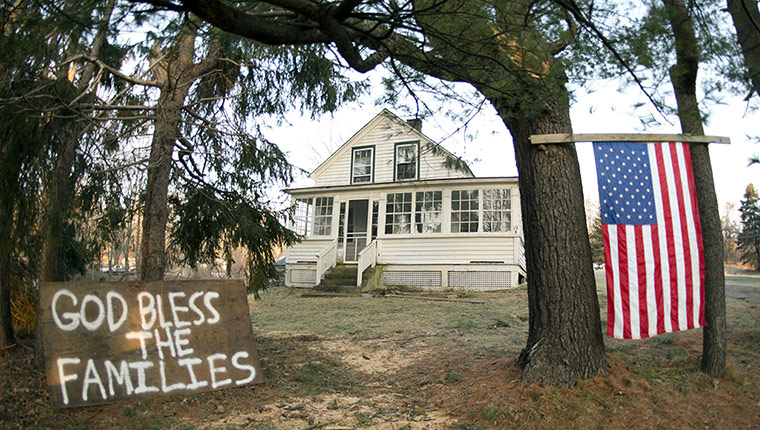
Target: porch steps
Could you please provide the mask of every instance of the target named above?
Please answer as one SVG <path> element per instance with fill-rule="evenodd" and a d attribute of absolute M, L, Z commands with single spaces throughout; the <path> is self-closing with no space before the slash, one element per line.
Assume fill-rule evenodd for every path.
<path fill-rule="evenodd" d="M 318 291 L 348 293 L 358 293 L 362 291 L 362 287 L 356 287 L 357 265 L 337 265 L 326 273 L 319 285 L 314 288 Z M 363 284 L 366 284 L 367 275 L 371 269 L 366 270 Z"/>

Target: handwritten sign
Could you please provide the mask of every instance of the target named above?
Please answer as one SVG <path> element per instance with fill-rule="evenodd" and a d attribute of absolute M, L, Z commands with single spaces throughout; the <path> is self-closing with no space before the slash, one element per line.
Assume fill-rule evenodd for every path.
<path fill-rule="evenodd" d="M 180 281 L 97 283 L 47 283 L 41 285 L 41 324 L 50 396 L 53 404 L 65 407 L 107 403 L 118 401 L 207 391 L 261 382 L 260 364 L 253 337 L 245 288 L 242 281 Z"/>

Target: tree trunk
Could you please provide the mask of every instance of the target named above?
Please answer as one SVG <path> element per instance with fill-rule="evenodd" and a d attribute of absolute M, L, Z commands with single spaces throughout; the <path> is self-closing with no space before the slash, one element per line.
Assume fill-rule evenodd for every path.
<path fill-rule="evenodd" d="M 11 196 L 6 196 L 0 199 L 2 203 L 2 216 L 4 221 L 0 227 L 0 348 L 7 347 L 15 343 L 10 305 L 10 290 L 11 286 L 10 282 L 11 248 L 12 241 L 11 236 L 11 221 L 13 218 L 13 205 Z"/>
<path fill-rule="evenodd" d="M 748 98 L 754 93 L 760 96 L 760 13 L 757 0 L 727 0 L 727 8 L 732 17 L 739 44 L 742 49 L 742 53 L 744 58 L 744 63 L 749 73 L 748 80 L 753 89 L 747 97 Z"/>
<path fill-rule="evenodd" d="M 139 272 L 141 265 L 141 248 L 142 246 L 141 241 L 141 237 L 142 215 L 143 209 L 140 204 L 138 199 L 137 218 L 135 230 L 136 230 L 135 247 L 135 270 Z"/>
<path fill-rule="evenodd" d="M 591 254 L 585 220 L 584 201 L 579 166 L 574 144 L 537 146 L 530 143 L 529 136 L 533 134 L 566 133 L 572 132 L 569 111 L 568 95 L 564 87 L 554 88 L 559 96 L 547 101 L 545 109 L 537 112 L 535 107 L 523 109 L 502 99 L 490 98 L 512 135 L 516 152 L 525 240 L 528 281 L 529 315 L 529 333 L 527 345 L 518 358 L 518 363 L 523 369 L 523 382 L 541 385 L 571 386 L 580 378 L 589 378 L 606 372 L 599 307 L 591 259 Z"/>
<path fill-rule="evenodd" d="M 162 89 L 157 105 L 156 116 L 147 173 L 147 181 L 143 222 L 142 253 L 140 271 L 140 279 L 147 281 L 163 280 L 166 265 L 165 246 L 166 228 L 168 217 L 168 188 L 172 165 L 172 154 L 176 141 L 179 136 L 179 126 L 181 119 L 181 112 L 187 92 L 186 88 L 182 94 L 177 94 L 181 90 Z"/>
<path fill-rule="evenodd" d="M 161 91 L 156 107 L 154 126 L 154 131 L 148 168 L 144 211 L 143 215 L 140 272 L 140 280 L 150 281 L 163 279 L 166 263 L 165 247 L 166 229 L 168 217 L 168 188 L 172 166 L 172 155 L 177 139 L 181 138 L 180 127 L 185 100 L 194 81 L 213 70 L 217 62 L 216 50 L 210 48 L 204 60 L 198 63 L 193 62 L 195 51 L 195 40 L 199 25 L 187 20 L 175 40 L 176 58 L 170 61 L 165 60 L 157 67 L 152 70 Z M 154 55 L 161 57 L 158 47 L 154 46 Z"/>
<path fill-rule="evenodd" d="M 701 226 L 705 268 L 705 315 L 706 325 L 703 330 L 703 353 L 701 365 L 702 371 L 711 376 L 719 376 L 725 371 L 726 355 L 726 323 L 724 257 L 723 236 L 709 153 L 707 144 L 690 143 L 690 151 Z M 669 71 L 678 107 L 678 113 L 683 134 L 704 135 L 703 125 L 696 94 L 696 85 L 699 60 L 697 43 L 692 22 L 683 0 L 664 0 L 665 6 L 675 39 L 677 62 Z"/>
<path fill-rule="evenodd" d="M 124 262 L 125 269 L 125 273 L 128 274 L 130 270 L 129 258 L 130 252 L 131 240 L 132 230 L 132 226 L 131 213 L 130 215 L 130 219 L 127 225 L 127 228 L 125 236 L 124 249 L 124 256 L 125 264 Z"/>
<path fill-rule="evenodd" d="M 40 282 L 51 282 L 64 281 L 63 274 L 59 267 L 63 244 L 63 233 L 69 209 L 68 205 L 73 191 L 71 180 L 71 170 L 79 143 L 79 133 L 74 130 L 66 131 L 66 136 L 63 147 L 58 155 L 47 189 L 47 198 L 46 219 L 43 229 L 42 246 L 38 276 Z"/>

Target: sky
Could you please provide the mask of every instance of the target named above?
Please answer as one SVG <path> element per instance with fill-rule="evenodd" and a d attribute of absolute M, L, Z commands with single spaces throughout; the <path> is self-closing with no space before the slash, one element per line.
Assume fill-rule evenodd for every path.
<path fill-rule="evenodd" d="M 725 212 L 727 202 L 740 203 L 748 183 L 760 183 L 760 165 L 748 166 L 749 157 L 760 153 L 760 144 L 754 144 L 748 136 L 760 137 L 760 112 L 748 108 L 748 103 L 737 96 L 723 98 L 722 104 L 711 106 L 705 129 L 706 135 L 730 137 L 732 144 L 710 144 L 710 151 L 717 196 L 722 216 Z M 296 113 L 290 113 L 282 124 L 272 126 L 269 135 L 286 152 L 291 163 L 306 171 L 311 171 L 385 107 L 406 120 L 404 113 L 390 106 L 375 105 L 379 90 L 375 90 L 359 102 L 345 105 L 332 115 L 325 115 L 316 120 L 305 119 Z M 680 133 L 680 125 L 676 117 L 668 118 L 670 125 L 648 105 L 634 111 L 634 104 L 647 101 L 634 87 L 621 91 L 617 82 L 607 81 L 594 84 L 592 93 L 576 88 L 575 103 L 570 107 L 574 133 Z M 468 162 L 476 177 L 517 176 L 517 171 L 511 137 L 495 111 L 489 105 L 478 114 L 468 128 L 468 134 L 454 132 L 460 126 L 440 114 L 424 120 L 422 132 Z M 592 144 L 587 142 L 576 143 L 582 177 L 584 193 L 589 201 L 598 202 L 598 196 Z M 657 115 L 661 125 L 644 127 L 640 117 L 651 114 Z M 313 183 L 301 174 L 292 187 L 308 186 Z"/>

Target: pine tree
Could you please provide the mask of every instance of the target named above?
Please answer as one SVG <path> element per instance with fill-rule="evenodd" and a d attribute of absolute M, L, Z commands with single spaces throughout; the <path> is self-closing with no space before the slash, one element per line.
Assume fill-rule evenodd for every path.
<path fill-rule="evenodd" d="M 756 270 L 760 270 L 760 205 L 757 192 L 752 184 L 749 184 L 746 189 L 744 198 L 739 209 L 741 217 L 742 230 L 738 237 L 738 247 L 741 253 L 741 261 L 751 266 Z"/>

